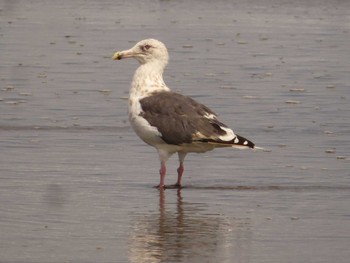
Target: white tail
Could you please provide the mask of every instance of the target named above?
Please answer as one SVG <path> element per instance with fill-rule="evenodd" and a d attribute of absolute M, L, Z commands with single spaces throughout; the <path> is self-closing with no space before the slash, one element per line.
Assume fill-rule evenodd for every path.
<path fill-rule="evenodd" d="M 257 150 L 265 150 L 265 148 L 254 146 L 254 148 L 252 149 Z"/>

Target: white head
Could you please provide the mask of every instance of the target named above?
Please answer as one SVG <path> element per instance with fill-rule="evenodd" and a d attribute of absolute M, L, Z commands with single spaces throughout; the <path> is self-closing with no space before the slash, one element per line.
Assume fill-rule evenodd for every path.
<path fill-rule="evenodd" d="M 166 46 L 161 42 L 155 39 L 146 39 L 139 42 L 133 47 L 131 49 L 118 52 L 115 53 L 113 57 L 114 60 L 118 60 L 132 57 L 139 61 L 140 64 L 144 64 L 154 62 L 162 63 L 163 67 L 167 64 L 169 58 Z"/>

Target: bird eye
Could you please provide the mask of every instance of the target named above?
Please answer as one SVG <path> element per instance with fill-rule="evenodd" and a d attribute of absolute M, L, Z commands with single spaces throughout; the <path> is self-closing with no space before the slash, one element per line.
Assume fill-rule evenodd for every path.
<path fill-rule="evenodd" d="M 142 48 L 145 52 L 145 50 L 149 50 L 151 47 L 151 45 L 147 44 L 142 47 Z"/>

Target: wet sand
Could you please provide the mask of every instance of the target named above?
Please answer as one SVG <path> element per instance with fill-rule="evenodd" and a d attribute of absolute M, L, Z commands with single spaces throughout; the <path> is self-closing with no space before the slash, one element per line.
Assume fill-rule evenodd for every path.
<path fill-rule="evenodd" d="M 0 262 L 285 262 L 348 262 L 350 255 L 350 176 L 349 172 L 350 96 L 349 52 L 350 32 L 350 3 L 346 1 L 250 1 L 131 1 L 4 1 L 0 2 L 0 216 Z M 137 61 L 111 61 L 114 51 L 130 48 L 136 41 L 149 37 L 160 39 L 167 44 L 170 54 L 170 63 L 165 72 L 165 82 L 174 90 L 190 96 L 209 106 L 234 130 L 268 150 L 255 152 L 222 149 L 200 155 L 192 154 L 186 158 L 183 189 L 160 192 L 152 187 L 158 183 L 158 160 L 155 151 L 141 142 L 132 131 L 128 123 L 126 98 L 133 73 L 137 66 Z M 173 157 L 169 162 L 167 184 L 175 183 L 177 161 Z"/>

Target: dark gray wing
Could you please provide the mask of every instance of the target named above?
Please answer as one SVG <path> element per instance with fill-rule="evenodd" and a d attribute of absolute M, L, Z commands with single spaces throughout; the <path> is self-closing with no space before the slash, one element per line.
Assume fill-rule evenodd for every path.
<path fill-rule="evenodd" d="M 169 92 L 157 92 L 140 100 L 142 111 L 140 115 L 148 121 L 152 127 L 156 127 L 161 134 L 162 138 L 166 143 L 178 145 L 185 143 L 190 143 L 194 141 L 213 142 L 217 140 L 218 136 L 222 136 L 226 134 L 225 130 L 220 127 L 228 127 L 217 120 L 214 112 L 204 105 L 197 102 L 190 98 L 177 93 Z"/>

